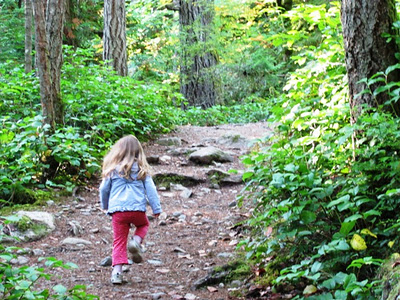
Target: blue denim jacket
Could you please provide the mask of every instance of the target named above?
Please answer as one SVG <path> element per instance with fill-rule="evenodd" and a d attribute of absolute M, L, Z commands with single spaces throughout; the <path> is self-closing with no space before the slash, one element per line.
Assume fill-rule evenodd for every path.
<path fill-rule="evenodd" d="M 130 211 L 141 211 L 146 212 L 146 205 L 149 204 L 152 209 L 154 215 L 162 212 L 159 197 L 154 183 L 151 177 L 147 175 L 144 180 L 137 180 L 138 173 L 139 169 L 137 163 L 132 166 L 131 175 L 132 180 L 128 180 L 120 176 L 117 170 L 113 172 L 113 173 L 110 177 L 104 178 L 99 187 L 100 195 L 100 202 L 102 209 L 107 209 L 107 214 L 111 214 L 115 212 Z"/>

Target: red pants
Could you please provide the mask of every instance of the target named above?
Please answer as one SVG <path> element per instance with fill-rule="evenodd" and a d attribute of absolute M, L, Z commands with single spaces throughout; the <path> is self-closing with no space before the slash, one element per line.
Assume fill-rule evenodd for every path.
<path fill-rule="evenodd" d="M 124 264 L 128 264 L 127 251 L 127 243 L 130 227 L 132 223 L 136 227 L 135 234 L 144 239 L 147 233 L 149 226 L 149 222 L 145 212 L 137 211 L 129 211 L 125 212 L 116 212 L 112 214 L 113 239 L 112 265 Z"/>

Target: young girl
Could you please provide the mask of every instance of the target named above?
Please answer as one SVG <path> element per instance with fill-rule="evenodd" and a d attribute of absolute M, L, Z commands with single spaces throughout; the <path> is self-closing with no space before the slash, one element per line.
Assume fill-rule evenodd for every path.
<path fill-rule="evenodd" d="M 108 214 L 112 216 L 113 238 L 112 264 L 113 268 L 111 279 L 112 284 L 122 284 L 122 265 L 128 264 L 127 251 L 127 242 L 131 223 L 136 227 L 134 235 L 128 244 L 128 250 L 132 255 L 132 259 L 135 263 L 139 263 L 143 260 L 141 254 L 142 250 L 140 245 L 147 233 L 149 225 L 148 219 L 146 215 L 146 204 L 149 203 L 152 209 L 154 216 L 157 218 L 161 212 L 160 200 L 154 183 L 149 174 L 150 167 L 146 159 L 142 146 L 135 136 L 130 135 L 122 138 L 116 142 L 104 159 L 102 174 L 103 179 L 100 186 L 100 197 L 101 207 L 106 210 Z"/>

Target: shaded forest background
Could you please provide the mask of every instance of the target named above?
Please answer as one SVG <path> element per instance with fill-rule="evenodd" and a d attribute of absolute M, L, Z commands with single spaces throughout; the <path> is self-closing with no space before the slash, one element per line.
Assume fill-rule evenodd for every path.
<path fill-rule="evenodd" d="M 354 72 L 349 66 L 353 42 L 380 38 L 396 52 L 399 38 L 396 1 L 382 1 L 375 7 L 393 12 L 376 21 L 389 27 L 383 35 L 350 37 L 345 17 L 354 14 L 346 1 L 206 1 L 199 6 L 201 22 L 184 23 L 182 7 L 191 1 L 165 1 L 143 0 L 124 3 L 126 22 L 126 73 L 104 58 L 104 19 L 102 14 L 107 1 L 67 1 L 62 40 L 63 61 L 60 74 L 60 90 L 56 95 L 63 105 L 54 110 L 63 114 L 48 123 L 40 73 L 39 47 L 28 64 L 26 54 L 25 6 L 21 1 L 1 0 L 0 5 L 0 110 L 1 114 L 0 151 L 0 200 L 5 215 L 8 207 L 19 208 L 27 204 L 38 204 L 55 194 L 71 193 L 76 185 L 84 185 L 99 174 L 101 159 L 114 141 L 126 134 L 134 134 L 144 142 L 183 124 L 204 125 L 266 121 L 274 125 L 274 134 L 259 141 L 251 153 L 242 158 L 247 170 L 243 176 L 246 186 L 238 200 L 245 207 L 251 206 L 251 218 L 243 224 L 248 237 L 239 244 L 238 250 L 252 266 L 248 275 L 256 285 L 258 294 L 271 287 L 277 290 L 296 290 L 297 299 L 377 299 L 397 296 L 397 277 L 391 275 L 398 259 L 400 222 L 397 213 L 400 193 L 399 124 L 397 103 L 400 96 L 398 53 L 377 52 L 388 65 L 383 68 Z M 1 286 L 0 292 L 8 296 L 7 284 L 13 283 L 12 271 Z M 360 66 L 374 65 L 361 55 Z M 2 263 L 1 271 L 11 270 L 10 264 Z M 200 61 L 212 62 L 196 70 Z M 13 249 L 2 247 L 2 253 L 12 253 Z M 32 34 L 34 44 L 40 36 Z M 196 90 L 208 93 L 191 93 Z"/>

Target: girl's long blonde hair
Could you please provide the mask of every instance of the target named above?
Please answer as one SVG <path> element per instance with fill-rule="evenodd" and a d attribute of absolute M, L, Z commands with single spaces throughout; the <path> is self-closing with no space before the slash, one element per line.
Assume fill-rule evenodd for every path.
<path fill-rule="evenodd" d="M 104 158 L 103 163 L 102 170 L 102 174 L 103 178 L 111 176 L 113 172 L 117 169 L 118 173 L 123 177 L 131 181 L 131 169 L 134 162 L 138 163 L 139 170 L 138 179 L 143 180 L 150 172 L 150 167 L 148 163 L 142 147 L 140 143 L 136 137 L 132 135 L 129 135 L 124 137 L 117 141 Z"/>

